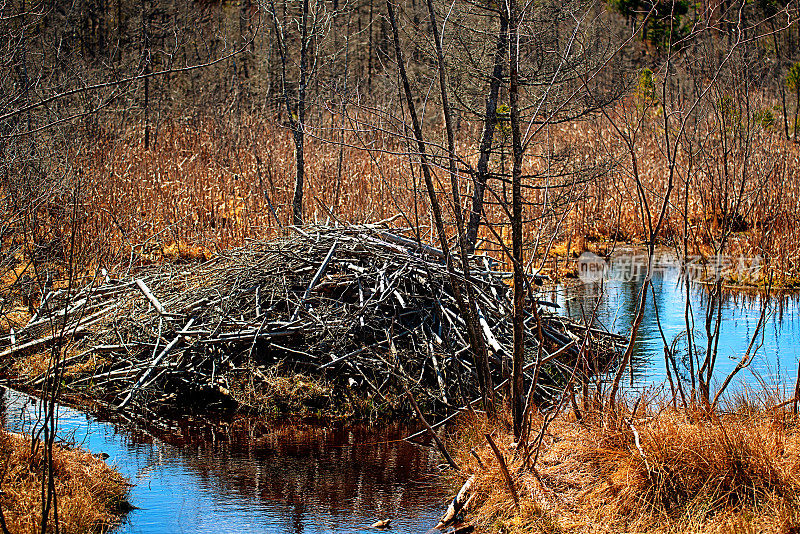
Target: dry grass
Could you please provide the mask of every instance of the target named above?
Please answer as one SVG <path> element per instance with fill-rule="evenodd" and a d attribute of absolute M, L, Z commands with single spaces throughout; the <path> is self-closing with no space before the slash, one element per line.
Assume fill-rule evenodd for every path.
<path fill-rule="evenodd" d="M 281 363 L 268 367 L 261 366 L 241 371 L 236 371 L 225 374 L 226 392 L 234 399 L 241 410 L 264 416 L 312 418 L 321 417 L 326 419 L 375 420 L 379 417 L 392 415 L 398 404 L 392 394 L 387 393 L 379 398 L 370 393 L 331 383 L 324 378 L 308 376 L 285 368 Z M 254 375 L 259 379 L 254 381 Z"/>
<path fill-rule="evenodd" d="M 323 381 L 300 374 L 288 374 L 277 365 L 269 368 L 259 368 L 231 374 L 227 378 L 227 384 L 230 388 L 230 394 L 240 406 L 262 413 L 274 413 L 303 415 L 315 410 L 330 408 L 332 388 Z M 253 383 L 253 374 L 257 374 L 259 379 L 258 386 Z"/>
<path fill-rule="evenodd" d="M 38 351 L 26 355 L 14 358 L 12 362 L 11 369 L 13 375 L 23 380 L 28 379 L 32 380 L 44 373 L 48 372 L 52 363 L 52 354 L 48 351 Z"/>
<path fill-rule="evenodd" d="M 289 219 L 294 165 L 292 142 L 287 131 L 269 122 L 246 116 L 233 125 L 207 119 L 190 124 L 170 120 L 157 146 L 145 153 L 137 140 L 124 137 L 98 142 L 82 157 L 89 181 L 81 224 L 86 240 L 99 250 L 132 252 L 143 261 L 202 258 L 221 248 L 228 248 L 279 230 L 269 204 L 283 223 Z M 549 205 L 544 207 L 545 192 L 527 189 L 526 235 L 532 244 L 540 231 L 547 241 L 563 212 L 568 214 L 555 242 L 575 253 L 589 247 L 594 239 L 632 241 L 646 238 L 634 186 L 625 168 L 627 156 L 608 123 L 599 119 L 594 122 L 579 122 L 550 129 L 551 145 L 532 147 L 523 173 L 541 178 L 528 178 L 528 185 L 563 183 L 567 187 L 549 192 Z M 324 140 L 309 138 L 306 150 L 306 219 L 326 221 L 329 209 L 344 222 L 378 221 L 404 211 L 413 225 L 430 225 L 430 213 L 419 176 L 411 176 L 403 147 L 387 134 L 365 137 L 347 138 L 353 146 L 343 149 L 341 181 L 337 184 L 339 147 Z M 744 196 L 739 212 L 747 227 L 732 237 L 727 253 L 775 257 L 775 272 L 796 274 L 798 267 L 789 260 L 800 248 L 795 221 L 800 220 L 800 209 L 792 199 L 799 197 L 800 146 L 782 140 L 776 130 L 753 131 L 747 170 L 729 169 L 745 179 Z M 721 222 L 715 211 L 725 186 L 715 181 L 725 163 L 715 147 L 719 144 L 711 125 L 703 159 L 687 174 L 678 174 L 663 239 L 678 240 L 683 233 L 682 198 L 689 189 L 688 215 L 692 253 L 709 254 Z M 643 128 L 639 142 L 640 174 L 654 206 L 666 188 L 667 167 L 656 125 Z M 508 221 L 497 202 L 503 195 L 501 185 L 493 184 L 497 196 L 487 193 L 487 219 L 501 225 Z M 568 185 L 582 178 L 581 170 L 598 169 L 614 159 L 622 164 L 584 185 Z M 461 131 L 461 152 L 473 160 L 469 139 L 477 135 L 467 127 Z M 437 177 L 443 206 L 449 206 L 448 180 L 441 171 Z M 483 231 L 484 249 L 500 256 L 494 235 Z M 554 169 L 552 158 L 536 157 L 551 151 L 559 155 L 561 163 Z M 568 178 L 547 178 L 547 165 Z M 471 192 L 469 180 L 464 178 L 464 195 Z M 356 149 L 369 143 L 372 152 Z"/>
<path fill-rule="evenodd" d="M 60 532 L 67 534 L 105 531 L 117 521 L 126 501 L 129 485 L 119 473 L 88 453 L 79 449 L 69 450 L 58 446 L 54 449 L 53 460 Z M 41 524 L 41 477 L 43 457 L 42 446 L 32 455 L 30 439 L 0 431 L 0 472 L 4 473 L 0 501 L 9 531 L 15 534 L 39 532 Z M 56 531 L 51 517 L 49 531 Z"/>
<path fill-rule="evenodd" d="M 33 256 L 54 261 L 39 264 L 66 276 L 66 265 L 71 264 L 79 283 L 106 268 L 111 271 L 142 263 L 203 261 L 219 250 L 241 245 L 251 238 L 268 238 L 290 219 L 294 174 L 294 149 L 289 131 L 268 120 L 245 115 L 232 118 L 165 119 L 157 143 L 144 152 L 139 128 L 90 139 L 78 130 L 73 166 L 80 170 L 69 182 L 80 195 L 54 194 L 50 203 L 42 203 L 28 229 L 21 228 L 14 235 L 14 250 L 2 250 L 9 257 L 2 268 L 3 287 L 10 287 Z M 776 285 L 793 286 L 800 283 L 800 224 L 800 145 L 783 140 L 777 130 L 758 127 L 748 133 L 747 144 L 723 155 L 721 134 L 715 124 L 705 124 L 692 134 L 703 141 L 703 150 L 690 163 L 683 152 L 678 154 L 678 173 L 661 239 L 664 244 L 681 245 L 686 221 L 690 253 L 710 257 L 721 233 L 720 205 L 741 193 L 742 200 L 735 216 L 739 223 L 722 253 L 769 258 Z M 605 254 L 616 241 L 636 242 L 646 239 L 637 193 L 629 173 L 630 159 L 609 122 L 599 117 L 549 128 L 541 143 L 533 143 L 525 160 L 526 189 L 525 230 L 528 257 L 558 257 L 549 265 L 565 276 L 575 274 L 569 261 L 586 249 Z M 404 213 L 394 224 L 420 226 L 423 239 L 433 239 L 431 215 L 418 168 L 410 169 L 406 146 L 389 132 L 347 132 L 341 155 L 341 180 L 339 169 L 338 118 L 323 113 L 306 141 L 305 217 L 308 222 L 331 220 L 330 214 L 345 222 L 373 222 Z M 664 157 L 658 117 L 645 121 L 637 141 L 639 172 L 651 206 L 659 206 L 670 167 Z M 509 240 L 506 214 L 498 202 L 509 195 L 507 188 L 495 180 L 486 196 L 485 215 L 505 241 Z M 474 166 L 479 128 L 467 123 L 459 132 L 459 154 Z M 447 221 L 453 220 L 449 183 L 443 168 L 434 174 Z M 494 233 L 483 228 L 479 250 L 495 256 L 509 269 Z M 765 276 L 731 276 L 730 283 L 756 286 L 765 285 Z M 466 174 L 462 180 L 465 207 L 473 186 Z M 492 172 L 501 172 L 499 158 L 493 158 Z M 438 140 L 440 131 L 430 130 L 427 137 Z M 721 176 L 731 176 L 730 182 L 720 183 Z M 507 148 L 504 172 L 509 171 Z M 536 189 L 546 183 L 555 189 Z M 10 328 L 5 318 L 0 329 Z M 75 218 L 69 208 L 77 207 Z"/>
<path fill-rule="evenodd" d="M 794 259 L 800 253 L 799 210 L 796 200 L 800 194 L 800 145 L 782 139 L 779 131 L 757 127 L 742 134 L 746 139 L 733 139 L 730 131 L 722 136 L 716 124 L 699 124 L 693 135 L 701 149 L 691 162 L 685 152 L 677 155 L 675 182 L 665 223 L 660 235 L 662 243 L 682 247 L 685 229 L 690 253 L 708 258 L 713 254 L 767 258 L 776 283 L 790 287 L 797 285 L 799 266 Z M 591 126 L 564 129 L 560 141 L 565 145 L 589 144 L 624 163 L 590 185 L 586 199 L 570 216 L 569 226 L 579 242 L 582 235 L 589 239 L 631 241 L 647 239 L 633 179 L 627 175 L 630 157 L 622 148 L 614 131 L 606 121 L 598 120 Z M 637 145 L 639 173 L 651 207 L 660 206 L 667 186 L 669 164 L 663 152 L 663 135 L 655 122 L 645 121 Z M 742 285 L 763 286 L 767 283 L 765 272 L 755 276 L 733 274 L 729 282 Z M 730 232 L 723 250 L 716 250 L 726 230 Z"/>
<path fill-rule="evenodd" d="M 559 417 L 548 430 L 537 465 L 538 479 L 533 471 L 523 466 L 521 449 L 516 457 L 507 431 L 495 431 L 496 440 L 509 461 L 522 502 L 517 510 L 489 446 L 478 446 L 478 453 L 487 469 L 481 470 L 473 457 L 462 453 L 460 461 L 480 474 L 475 512 L 492 532 L 603 532 L 696 532 L 701 533 L 740 532 L 800 533 L 800 433 L 795 422 L 783 414 L 760 413 L 745 415 L 725 415 L 710 420 L 693 413 L 662 411 L 651 415 L 624 418 L 609 425 L 608 419 L 580 423 L 568 416 Z M 633 427 L 640 438 L 637 446 Z"/>

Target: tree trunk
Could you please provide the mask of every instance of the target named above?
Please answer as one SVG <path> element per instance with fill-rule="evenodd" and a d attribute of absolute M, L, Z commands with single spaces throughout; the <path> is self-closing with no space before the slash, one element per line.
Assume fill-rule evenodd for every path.
<path fill-rule="evenodd" d="M 301 22 L 300 78 L 297 99 L 297 117 L 293 113 L 287 80 L 287 66 L 288 62 L 286 46 L 282 28 L 275 8 L 274 1 L 270 0 L 270 7 L 281 63 L 281 78 L 283 97 L 285 103 L 288 120 L 295 146 L 296 171 L 294 192 L 292 203 L 292 225 L 303 225 L 304 154 L 304 128 L 306 100 L 307 54 L 308 41 L 307 28 L 307 20 L 309 8 L 309 0 L 303 0 Z"/>
<path fill-rule="evenodd" d="M 467 306 L 465 320 L 469 326 L 468 331 L 469 335 L 475 337 L 471 341 L 480 387 L 484 398 L 490 405 L 493 394 L 493 387 L 485 339 L 479 322 L 469 263 L 469 255 L 465 236 L 460 194 L 460 186 L 457 173 L 454 134 L 452 122 L 452 112 L 448 100 L 445 63 L 441 38 L 435 16 L 432 0 L 427 0 L 427 4 L 435 43 L 443 113 L 445 122 L 448 145 L 448 167 L 451 184 L 451 193 L 453 198 L 454 214 L 460 250 L 461 265 L 465 280 L 464 285 L 467 296 Z M 487 408 L 487 412 L 493 411 Z"/>
<path fill-rule="evenodd" d="M 293 135 L 295 145 L 296 167 L 296 177 L 292 204 L 293 210 L 293 225 L 303 225 L 303 199 L 304 177 L 304 134 L 306 99 L 308 40 L 307 22 L 309 9 L 309 0 L 303 0 L 302 6 L 301 27 L 300 76 L 298 91 L 298 117 L 294 124 Z"/>
<path fill-rule="evenodd" d="M 471 210 L 466 235 L 468 253 L 474 253 L 483 209 L 483 199 L 489 176 L 488 167 L 497 119 L 497 107 L 500 87 L 502 82 L 503 64 L 506 55 L 507 47 L 508 17 L 501 9 L 500 16 L 500 27 L 497 40 L 493 71 L 489 86 L 489 94 L 486 101 L 483 129 L 480 144 L 480 155 L 475 179 Z"/>
<path fill-rule="evenodd" d="M 299 226 L 303 224 L 303 198 L 304 176 L 304 135 L 302 129 L 302 125 L 298 125 L 298 128 L 293 130 L 293 138 L 295 146 L 296 172 L 292 206 L 292 225 Z"/>
<path fill-rule="evenodd" d="M 475 331 L 473 322 L 469 320 L 471 315 L 463 296 L 461 282 L 455 270 L 444 227 L 443 219 L 426 151 L 426 147 L 409 82 L 400 45 L 399 36 L 392 0 L 386 0 L 387 12 L 392 32 L 396 59 L 406 101 L 411 116 L 414 135 L 417 145 L 420 162 L 434 220 L 441 248 L 444 253 L 449 279 L 460 314 L 464 317 L 473 354 L 478 355 L 482 353 L 476 344 L 483 342 L 482 333 Z M 494 408 L 492 391 L 482 390 L 484 408 L 491 417 L 494 413 Z M 491 383 L 489 376 L 488 380 L 484 380 L 481 384 L 482 388 Z M 479 375 L 484 372 L 480 365 L 476 365 Z"/>
<path fill-rule="evenodd" d="M 149 27 L 149 10 L 147 6 L 146 0 L 142 0 L 141 4 L 142 32 L 142 56 L 144 63 L 144 73 L 147 75 L 151 73 L 150 56 Z M 150 76 L 145 76 L 143 81 L 144 85 L 144 147 L 145 151 L 150 150 L 150 125 L 149 94 Z"/>
<path fill-rule="evenodd" d="M 800 110 L 800 81 L 797 82 L 796 99 L 794 117 L 794 124 L 793 139 L 796 143 L 797 140 L 798 126 L 798 113 Z"/>
<path fill-rule="evenodd" d="M 337 172 L 334 190 L 333 211 L 338 214 L 340 201 L 343 167 L 343 163 L 345 135 L 345 124 L 346 102 L 348 98 L 349 53 L 349 35 L 351 22 L 352 10 L 348 10 L 345 36 L 344 41 L 344 49 L 343 89 L 341 97 L 340 116 L 339 144 L 337 162 Z"/>
<path fill-rule="evenodd" d="M 512 181 L 512 216 L 511 220 L 514 292 L 513 323 L 512 409 L 513 427 L 515 437 L 519 438 L 522 432 L 524 408 L 524 388 L 523 375 L 525 339 L 524 333 L 524 310 L 525 290 L 522 233 L 522 202 L 521 181 L 523 153 L 521 133 L 519 121 L 519 106 L 518 102 L 519 84 L 518 59 L 519 54 L 517 38 L 519 20 L 515 0 L 508 0 L 509 38 L 510 53 L 509 70 L 509 96 L 513 154 Z"/>
<path fill-rule="evenodd" d="M 782 69 L 783 62 L 777 37 L 777 33 L 774 27 L 774 22 L 770 19 L 770 28 L 772 32 L 772 36 L 778 67 L 778 87 L 781 98 L 783 121 L 785 137 L 788 141 L 789 137 L 788 119 L 786 103 L 786 93 L 783 84 L 781 83 L 780 76 Z"/>

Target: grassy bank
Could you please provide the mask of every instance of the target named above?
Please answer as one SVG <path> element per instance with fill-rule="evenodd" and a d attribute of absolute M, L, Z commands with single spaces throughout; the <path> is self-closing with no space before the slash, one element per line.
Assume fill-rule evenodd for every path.
<path fill-rule="evenodd" d="M 800 438 L 796 418 L 776 410 L 743 410 L 706 417 L 700 413 L 668 409 L 641 410 L 615 418 L 587 415 L 579 422 L 572 414 L 558 416 L 544 432 L 540 449 L 516 447 L 506 424 L 491 424 L 472 418 L 463 422 L 457 435 L 458 460 L 465 471 L 477 473 L 475 500 L 469 515 L 476 516 L 486 532 L 522 533 L 595 532 L 599 533 L 736 532 L 800 533 Z M 490 432 L 504 457 L 520 501 L 517 507 L 497 459 L 483 435 Z M 541 419 L 533 423 L 531 443 L 542 428 Z"/>
<path fill-rule="evenodd" d="M 286 417 L 354 421 L 388 421 L 396 418 L 400 412 L 406 416 L 409 410 L 395 394 L 387 392 L 379 396 L 361 388 L 356 388 L 325 376 L 315 376 L 295 372 L 279 364 L 255 371 L 260 379 L 256 384 L 247 373 L 233 373 L 228 383 L 231 387 L 229 394 L 236 404 L 237 411 L 261 416 L 281 419 Z"/>
<path fill-rule="evenodd" d="M 58 531 L 64 534 L 102 532 L 118 521 L 121 514 L 128 505 L 126 501 L 129 485 L 119 472 L 111 468 L 103 461 L 80 449 L 72 449 L 56 446 L 53 451 L 53 468 L 58 517 Z M 14 533 L 39 532 L 41 527 L 42 506 L 41 499 L 44 453 L 42 444 L 32 449 L 30 438 L 0 430 L 0 472 L 3 476 L 0 503 L 8 532 Z M 51 515 L 48 531 L 55 531 L 56 527 Z"/>

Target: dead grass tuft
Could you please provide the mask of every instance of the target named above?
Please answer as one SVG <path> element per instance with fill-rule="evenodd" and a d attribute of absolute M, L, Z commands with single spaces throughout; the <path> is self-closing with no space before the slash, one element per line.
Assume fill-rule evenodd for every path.
<path fill-rule="evenodd" d="M 692 532 L 705 533 L 730 532 L 791 533 L 800 531 L 800 435 L 796 423 L 770 413 L 721 415 L 710 419 L 694 413 L 662 411 L 650 416 L 580 423 L 569 416 L 561 416 L 550 427 L 534 472 L 524 461 L 524 450 L 515 451 L 506 430 L 496 440 L 506 457 L 523 504 L 517 510 L 489 446 L 477 447 L 484 470 L 470 454 L 461 454 L 460 461 L 479 474 L 477 514 L 498 532 Z"/>
<path fill-rule="evenodd" d="M 129 485 L 119 473 L 84 450 L 55 447 L 53 460 L 60 532 L 67 534 L 105 531 L 118 520 L 119 515 L 126 505 Z M 30 439 L 0 430 L 0 472 L 4 473 L 0 502 L 9 531 L 14 533 L 39 532 L 41 521 L 41 477 L 43 457 L 42 446 L 32 453 Z M 49 531 L 56 531 L 51 518 Z"/>
<path fill-rule="evenodd" d="M 281 370 L 279 364 L 267 369 L 250 372 L 234 374 L 228 377 L 227 383 L 231 386 L 230 393 L 239 405 L 252 408 L 256 411 L 264 413 L 279 413 L 306 414 L 311 411 L 324 409 L 331 404 L 331 387 L 323 381 L 306 376 L 302 374 L 287 373 Z"/>
<path fill-rule="evenodd" d="M 40 351 L 19 357 L 14 359 L 12 365 L 12 372 L 13 376 L 23 379 L 33 379 L 47 372 L 50 368 L 52 356 L 49 351 Z"/>

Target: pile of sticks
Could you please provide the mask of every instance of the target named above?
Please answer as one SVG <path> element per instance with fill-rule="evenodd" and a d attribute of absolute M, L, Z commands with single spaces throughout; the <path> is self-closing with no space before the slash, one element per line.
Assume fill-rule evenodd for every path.
<path fill-rule="evenodd" d="M 163 265 L 140 272 L 123 281 L 106 278 L 75 291 L 56 291 L 43 296 L 39 311 L 24 329 L 0 340 L 0 358 L 19 358 L 68 340 L 70 345 L 59 366 L 69 371 L 60 377 L 67 388 L 91 393 L 119 409 L 150 409 L 191 400 L 206 404 L 230 397 L 231 377 L 245 375 L 256 386 L 267 383 L 266 370 L 279 363 L 288 371 L 321 376 L 380 397 L 397 378 L 426 395 L 435 406 L 452 407 L 456 399 L 472 398 L 476 391 L 475 366 L 441 251 L 412 239 L 410 232 L 367 226 L 295 228 L 289 236 L 267 242 L 251 242 L 245 247 L 225 252 L 204 264 Z M 590 351 L 592 361 L 612 360 L 626 340 L 622 337 L 592 329 L 546 311 L 554 306 L 532 298 L 528 322 L 530 359 L 559 353 L 548 365 L 569 373 L 576 361 Z M 490 257 L 474 256 L 471 276 L 496 384 L 507 372 L 512 348 L 511 303 L 508 273 L 496 271 Z M 31 379 L 27 386 L 37 386 L 52 376 L 52 370 Z"/>

